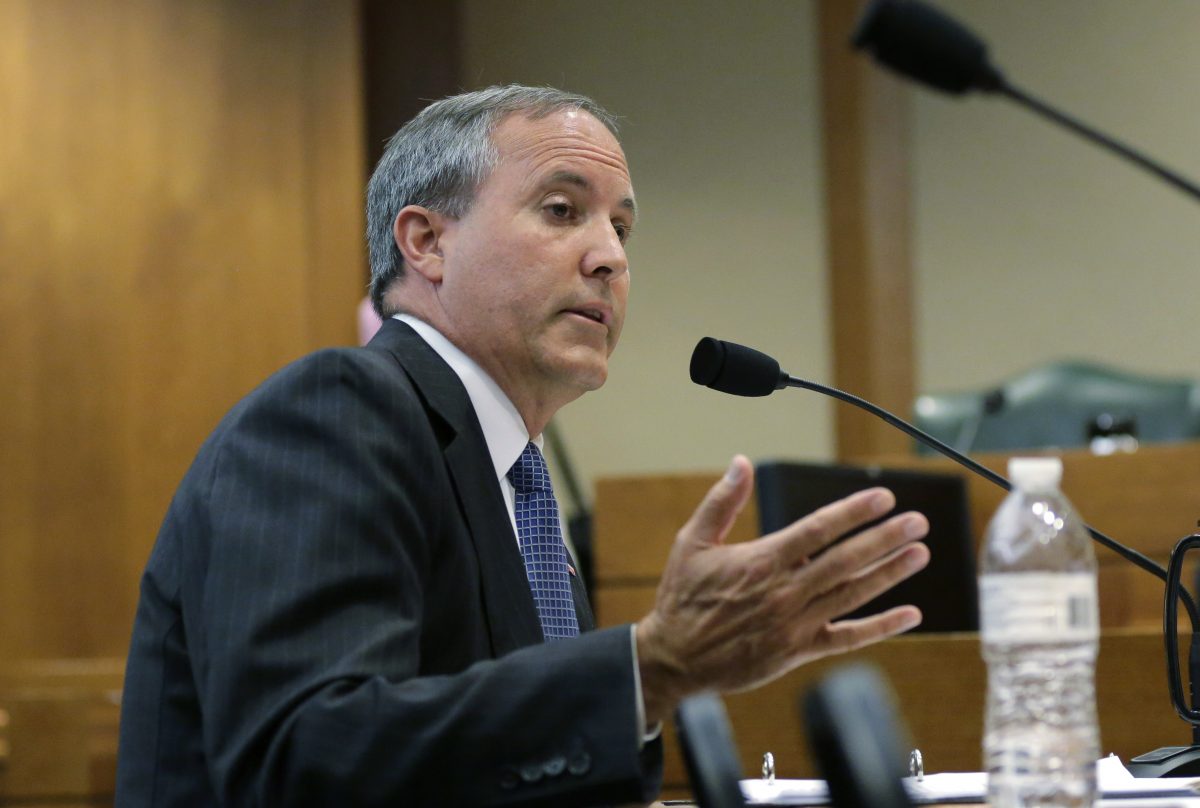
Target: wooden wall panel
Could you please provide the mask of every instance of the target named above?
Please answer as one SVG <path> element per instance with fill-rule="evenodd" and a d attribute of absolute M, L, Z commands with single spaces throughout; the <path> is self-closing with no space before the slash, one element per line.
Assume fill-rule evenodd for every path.
<path fill-rule="evenodd" d="M 200 443 L 226 409 L 273 370 L 315 348 L 354 341 L 354 307 L 364 288 L 361 226 L 362 134 L 356 4 L 311 0 L 266 4 L 221 0 L 98 2 L 13 0 L 0 5 L 0 366 L 0 452 L 0 659 L 124 655 L 136 596 L 136 583 L 170 496 Z"/>
<path fill-rule="evenodd" d="M 382 155 L 387 140 L 430 101 L 468 89 L 462 81 L 461 31 L 463 14 L 459 0 L 442 0 L 436 3 L 399 3 L 394 0 L 361 0 L 366 139 L 365 150 L 366 170 L 370 173 Z"/>
<path fill-rule="evenodd" d="M 111 804 L 114 795 L 119 711 L 124 661 L 123 657 L 0 663 L 0 804 L 29 805 Z"/>
<path fill-rule="evenodd" d="M 816 5 L 818 23 L 828 263 L 832 329 L 833 384 L 898 413 L 908 413 L 914 396 L 914 369 L 910 206 L 908 90 L 848 44 L 863 4 L 849 0 L 820 0 Z M 907 437 L 878 419 L 845 404 L 834 407 L 838 458 L 844 460 L 907 450 Z"/>

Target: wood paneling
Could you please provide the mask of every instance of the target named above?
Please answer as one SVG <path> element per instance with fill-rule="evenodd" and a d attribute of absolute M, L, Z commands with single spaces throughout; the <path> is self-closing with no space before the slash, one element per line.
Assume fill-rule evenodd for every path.
<path fill-rule="evenodd" d="M 910 205 L 908 92 L 897 81 L 851 50 L 849 38 L 862 4 L 848 0 L 818 0 L 818 12 L 827 242 L 832 331 L 834 385 L 902 414 L 908 411 L 914 396 L 914 367 Z M 907 439 L 890 426 L 852 407 L 838 405 L 835 410 L 837 456 L 844 460 L 907 449 Z"/>
<path fill-rule="evenodd" d="M 691 474 L 602 478 L 597 480 L 594 510 L 595 556 L 596 577 L 599 582 L 618 583 L 658 581 L 676 534 L 711 487 L 720 478 L 720 472 L 710 474 Z M 743 541 L 757 536 L 758 517 L 755 504 L 752 497 L 731 528 L 727 541 Z"/>
<path fill-rule="evenodd" d="M 276 368 L 317 347 L 354 341 L 354 307 L 362 292 L 361 203 L 363 158 L 357 20 L 355 3 L 312 0 L 267 4 L 223 0 L 88 2 L 13 0 L 0 5 L 0 361 L 5 375 L 0 390 L 0 660 L 124 655 L 141 571 L 171 493 L 204 437 L 228 407 Z"/>
<path fill-rule="evenodd" d="M 442 0 L 436 3 L 399 3 L 394 0 L 362 0 L 361 5 L 365 96 L 366 170 L 369 175 L 382 155 L 387 140 L 406 122 L 432 101 L 463 90 L 461 48 L 462 9 L 459 0 Z"/>
<path fill-rule="evenodd" d="M 50 660 L 0 665 L 0 804 L 61 804 L 70 798 L 110 804 L 114 793 L 120 694 L 124 662 L 120 659 Z"/>

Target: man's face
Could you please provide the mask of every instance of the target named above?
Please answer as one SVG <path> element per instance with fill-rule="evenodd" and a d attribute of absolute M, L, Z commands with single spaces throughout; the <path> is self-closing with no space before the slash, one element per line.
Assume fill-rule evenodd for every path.
<path fill-rule="evenodd" d="M 623 322 L 630 280 L 624 244 L 634 222 L 633 195 L 626 161 L 617 140 L 596 118 L 583 111 L 562 111 L 534 121 L 518 113 L 503 120 L 492 133 L 500 161 L 479 189 L 467 215 L 448 223 L 438 244 L 443 252 L 443 280 L 437 293 L 450 339 L 482 365 L 521 409 L 527 403 L 552 409 L 604 384 L 608 358 L 617 343 Z"/>

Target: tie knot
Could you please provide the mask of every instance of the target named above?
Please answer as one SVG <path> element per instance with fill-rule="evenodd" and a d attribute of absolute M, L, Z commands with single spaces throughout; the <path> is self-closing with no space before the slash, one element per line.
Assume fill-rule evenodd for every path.
<path fill-rule="evenodd" d="M 507 476 L 518 493 L 525 494 L 537 491 L 552 491 L 551 484 L 547 466 L 542 454 L 534 443 L 529 442 Z"/>

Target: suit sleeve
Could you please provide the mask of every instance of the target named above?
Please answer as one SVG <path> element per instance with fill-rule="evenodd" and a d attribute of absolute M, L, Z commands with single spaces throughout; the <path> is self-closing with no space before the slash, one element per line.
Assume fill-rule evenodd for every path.
<path fill-rule="evenodd" d="M 449 488 L 438 442 L 414 390 L 387 355 L 369 351 L 326 351 L 286 369 L 242 404 L 210 442 L 206 483 L 182 512 L 207 514 L 183 530 L 194 532 L 178 555 L 185 626 L 204 717 L 204 745 L 216 794 L 229 805 L 579 805 L 647 800 L 658 784 L 660 742 L 639 750 L 629 627 L 589 633 L 575 640 L 532 647 L 446 675 L 420 675 L 425 586 L 435 544 L 445 532 Z"/>

